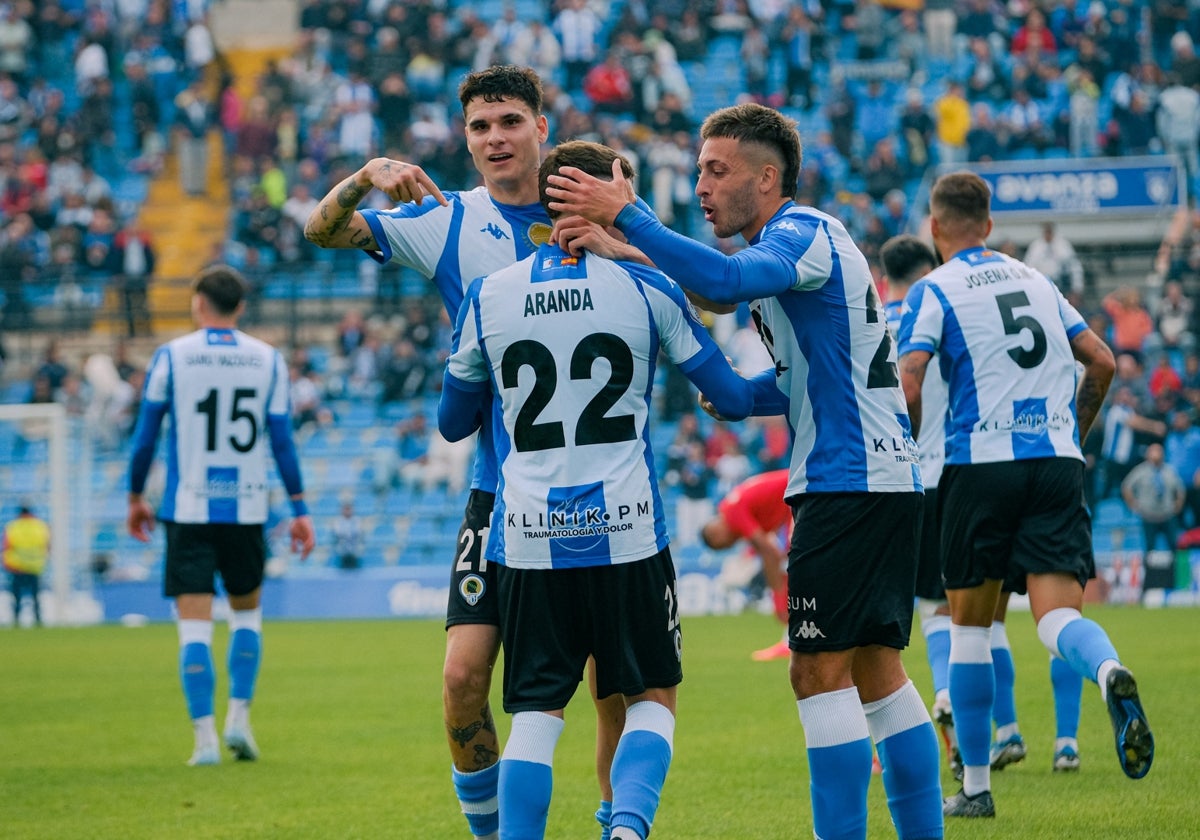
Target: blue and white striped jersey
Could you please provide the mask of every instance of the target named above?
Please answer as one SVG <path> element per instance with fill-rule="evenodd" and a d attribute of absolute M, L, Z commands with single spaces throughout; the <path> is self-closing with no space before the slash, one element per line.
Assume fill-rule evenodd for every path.
<path fill-rule="evenodd" d="M 1070 341 L 1087 327 L 1083 318 L 1044 275 L 1006 255 L 982 247 L 962 251 L 914 285 L 904 301 L 900 337 L 900 353 L 921 350 L 938 354 L 949 385 L 950 422 L 947 428 L 947 464 L 984 463 L 1050 457 L 1082 458 L 1074 405 L 1078 373 Z"/>
<path fill-rule="evenodd" d="M 948 390 L 940 355 L 930 362 L 922 387 L 921 412 L 922 417 L 921 426 L 917 442 L 919 452 L 922 484 L 926 490 L 937 487 L 945 464 L 946 428 L 949 420 L 948 411 Z M 903 301 L 897 300 L 885 304 L 888 326 L 898 342 Z"/>
<path fill-rule="evenodd" d="M 234 329 L 201 329 L 166 343 L 157 350 L 148 368 L 131 472 L 131 489 L 140 493 L 164 413 L 169 419 L 166 443 L 166 484 L 158 518 L 176 523 L 217 523 L 262 524 L 268 519 L 268 458 L 277 443 L 270 438 L 286 434 L 290 453 L 288 374 L 283 357 L 274 347 Z M 294 463 L 280 466 L 290 493 L 302 492 Z"/>
<path fill-rule="evenodd" d="M 784 203 L 745 249 L 729 257 L 669 230 L 650 213 L 628 205 L 617 218 L 617 225 L 662 271 L 680 279 L 687 288 L 716 302 L 751 301 L 751 314 L 775 362 L 776 388 L 786 405 L 793 438 L 787 494 L 826 492 L 921 492 L 919 460 L 898 375 L 896 350 L 868 264 L 839 220 L 813 208 L 789 203 Z"/>
<path fill-rule="evenodd" d="M 371 255 L 381 262 L 393 261 L 413 269 L 434 282 L 452 322 L 456 320 L 466 289 L 475 278 L 490 274 L 525 258 L 549 239 L 551 224 L 542 205 L 509 206 L 494 201 L 484 186 L 468 191 L 444 191 L 450 206 L 442 206 L 431 196 L 418 203 L 407 203 L 388 210 L 363 210 L 362 215 L 370 227 L 381 252 Z M 491 492 L 496 488 L 496 464 L 487 426 L 481 430 L 471 487 Z"/>
<path fill-rule="evenodd" d="M 490 381 L 493 394 L 491 422 L 501 474 L 486 557 L 514 568 L 546 569 L 604 565 L 642 560 L 665 548 L 668 541 L 647 424 L 657 351 L 661 348 L 687 374 L 714 357 L 725 364 L 718 348 L 689 307 L 681 289 L 656 269 L 585 255 L 575 258 L 554 246 L 542 246 L 534 256 L 471 285 L 447 370 L 447 382 L 478 383 Z"/>

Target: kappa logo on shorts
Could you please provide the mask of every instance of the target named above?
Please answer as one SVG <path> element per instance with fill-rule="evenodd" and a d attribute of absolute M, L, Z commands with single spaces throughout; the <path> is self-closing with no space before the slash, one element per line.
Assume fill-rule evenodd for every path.
<path fill-rule="evenodd" d="M 800 623 L 794 632 L 794 636 L 805 639 L 825 638 L 825 635 L 813 622 L 805 620 Z"/>
<path fill-rule="evenodd" d="M 460 594 L 469 606 L 475 606 L 481 599 L 485 593 L 486 587 L 484 580 L 476 574 L 466 575 L 460 582 L 459 587 Z"/>

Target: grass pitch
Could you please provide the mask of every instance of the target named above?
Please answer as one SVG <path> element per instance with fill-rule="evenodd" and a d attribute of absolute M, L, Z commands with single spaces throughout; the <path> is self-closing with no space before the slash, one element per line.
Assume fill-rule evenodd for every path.
<path fill-rule="evenodd" d="M 263 759 L 253 764 L 226 760 L 218 767 L 188 768 L 191 734 L 178 684 L 176 635 L 172 625 L 0 631 L 0 836 L 7 838 L 195 838 L 408 838 L 463 840 L 468 836 L 449 785 L 449 761 L 440 718 L 441 622 L 274 622 L 265 627 L 264 661 L 252 718 Z M 1089 607 L 1089 615 L 1102 623 L 1137 676 L 1159 750 L 1148 778 L 1130 782 L 1117 766 L 1110 724 L 1095 685 L 1085 685 L 1080 736 L 1083 770 L 1073 775 L 1052 774 L 1053 717 L 1047 660 L 1027 613 L 1010 615 L 1009 632 L 1016 661 L 1018 710 L 1029 753 L 1025 761 L 993 776 L 998 818 L 948 824 L 949 838 L 1200 838 L 1200 732 L 1195 723 L 1200 687 L 1200 611 Z M 674 758 L 654 832 L 655 838 L 763 840 L 812 837 L 805 745 L 783 662 L 752 663 L 749 652 L 777 640 L 780 627 L 767 615 L 685 618 L 685 683 L 681 686 Z M 592 816 L 598 797 L 593 768 L 594 716 L 583 689 L 572 704 L 555 760 L 555 787 L 547 837 L 560 840 L 598 837 Z M 878 777 L 872 781 L 869 838 L 894 838 Z M 924 697 L 930 693 L 922 639 L 916 633 L 905 662 Z M 218 725 L 224 716 L 226 629 L 219 625 L 213 651 L 218 658 Z M 948 775 L 942 776 L 947 794 L 958 788 Z M 507 734 L 508 716 L 499 715 L 502 734 Z"/>

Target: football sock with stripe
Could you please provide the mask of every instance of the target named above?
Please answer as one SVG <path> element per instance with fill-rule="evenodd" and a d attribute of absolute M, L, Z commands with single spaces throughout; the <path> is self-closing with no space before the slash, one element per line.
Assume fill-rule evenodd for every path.
<path fill-rule="evenodd" d="M 456 794 L 472 835 L 478 838 L 496 838 L 499 827 L 498 794 L 499 764 L 494 764 L 486 769 L 467 773 L 460 771 L 452 766 L 452 779 Z"/>
<path fill-rule="evenodd" d="M 500 833 L 506 840 L 539 840 L 544 836 L 552 790 L 552 767 L 554 751 L 564 726 L 563 719 L 541 712 L 519 712 L 513 715 L 511 732 L 499 765 L 499 787 Z"/>
<path fill-rule="evenodd" d="M 990 641 L 991 627 L 962 626 L 951 624 L 951 649 L 949 669 L 950 693 L 959 748 L 964 764 L 964 791 L 969 797 L 990 788 L 990 761 L 991 721 L 995 687 Z"/>
<path fill-rule="evenodd" d="M 889 696 L 863 705 L 869 730 L 876 745 L 883 769 L 883 782 L 890 812 L 900 840 L 923 840 L 943 837 L 943 821 L 938 738 L 921 696 L 910 681 Z"/>
<path fill-rule="evenodd" d="M 948 690 L 949 681 L 948 676 L 950 645 L 950 625 L 951 621 L 949 616 L 935 614 L 921 619 L 922 632 L 926 640 L 926 651 L 932 677 L 932 685 L 935 696 L 944 690 Z"/>
<path fill-rule="evenodd" d="M 193 719 L 208 718 L 213 715 L 215 680 L 215 671 L 211 651 L 213 625 L 210 620 L 181 619 L 177 622 L 180 647 L 180 669 L 181 681 L 189 715 Z"/>
<path fill-rule="evenodd" d="M 1111 667 L 1120 662 L 1117 653 L 1105 631 L 1092 620 L 1082 617 L 1078 610 L 1071 608 L 1059 608 L 1045 613 L 1038 625 L 1038 635 L 1044 646 L 1052 653 L 1062 657 L 1077 674 L 1099 683 L 1103 695 L 1106 684 L 1101 673 L 1102 666 Z"/>
<path fill-rule="evenodd" d="M 872 749 L 866 717 L 855 687 L 816 695 L 796 701 L 805 735 L 811 782 L 810 786 L 815 834 L 825 840 L 846 840 L 865 837 L 867 817 L 867 792 L 871 775 Z"/>
<path fill-rule="evenodd" d="M 651 701 L 641 701 L 627 707 L 625 727 L 614 754 L 611 772 L 613 791 L 611 828 L 614 838 L 622 828 L 632 830 L 642 839 L 648 836 L 657 810 L 672 757 L 675 716 L 664 705 Z"/>
<path fill-rule="evenodd" d="M 231 709 L 235 707 L 240 711 L 253 699 L 256 682 L 261 660 L 261 630 L 262 616 L 261 607 L 250 610 L 232 611 L 229 620 L 231 635 L 228 657 L 228 665 L 230 685 Z"/>
<path fill-rule="evenodd" d="M 995 692 L 992 708 L 992 717 L 997 730 L 995 740 L 999 743 L 1018 733 L 1015 699 L 1015 668 L 1004 622 L 993 622 L 991 629 L 991 648 L 992 664 L 995 683 Z"/>
<path fill-rule="evenodd" d="M 1057 656 L 1052 656 L 1050 660 L 1050 675 L 1053 691 L 1056 727 L 1056 739 L 1070 739 L 1072 747 L 1077 736 L 1081 712 L 1081 699 L 1083 679 L 1065 660 Z"/>

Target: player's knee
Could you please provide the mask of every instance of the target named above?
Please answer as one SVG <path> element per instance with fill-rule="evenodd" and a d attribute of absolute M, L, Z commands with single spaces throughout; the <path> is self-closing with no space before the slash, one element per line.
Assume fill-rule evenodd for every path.
<path fill-rule="evenodd" d="M 448 704 L 457 705 L 471 704 L 477 708 L 487 701 L 490 690 L 492 670 L 487 662 L 468 658 L 448 657 L 444 665 L 443 674 L 444 694 Z"/>

